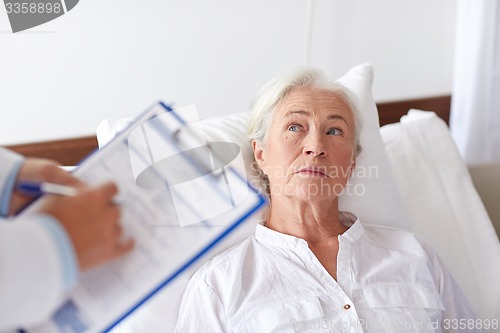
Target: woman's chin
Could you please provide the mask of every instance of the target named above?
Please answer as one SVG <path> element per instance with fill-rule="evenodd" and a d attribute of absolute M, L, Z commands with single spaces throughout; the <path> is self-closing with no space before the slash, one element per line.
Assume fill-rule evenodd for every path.
<path fill-rule="evenodd" d="M 311 202 L 316 201 L 320 201 L 329 200 L 331 201 L 340 196 L 344 189 L 344 186 L 341 184 L 335 184 L 330 182 L 326 182 L 321 179 L 314 179 L 314 180 L 295 185 L 294 190 L 289 192 L 288 194 L 297 198 L 298 199 Z"/>
<path fill-rule="evenodd" d="M 300 178 L 296 178 L 285 184 L 271 184 L 270 189 L 271 195 L 276 198 L 282 196 L 295 198 L 304 201 L 309 201 L 334 200 L 341 195 L 345 187 L 345 184 L 337 183 L 329 177 L 328 179 L 317 177 L 302 177 Z"/>

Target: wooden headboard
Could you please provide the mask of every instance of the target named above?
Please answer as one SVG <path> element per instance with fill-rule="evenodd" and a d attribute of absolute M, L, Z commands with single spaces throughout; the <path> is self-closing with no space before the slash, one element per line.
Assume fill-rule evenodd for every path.
<path fill-rule="evenodd" d="M 57 161 L 63 165 L 74 165 L 93 150 L 97 148 L 97 140 L 95 136 L 84 137 L 60 140 L 17 145 L 7 147 L 25 156 L 47 158 Z M 449 121 L 451 99 L 451 95 L 433 97 L 389 102 L 377 103 L 379 114 L 380 125 L 382 126 L 391 123 L 398 122 L 401 116 L 405 115 L 409 109 L 413 108 L 435 112 L 448 123 Z"/>
<path fill-rule="evenodd" d="M 441 96 L 426 98 L 415 99 L 381 103 L 377 103 L 380 125 L 381 126 L 392 123 L 399 122 L 400 118 L 407 113 L 410 108 L 418 109 L 426 111 L 433 111 L 449 125 L 451 98 L 450 94 L 445 96 Z"/>

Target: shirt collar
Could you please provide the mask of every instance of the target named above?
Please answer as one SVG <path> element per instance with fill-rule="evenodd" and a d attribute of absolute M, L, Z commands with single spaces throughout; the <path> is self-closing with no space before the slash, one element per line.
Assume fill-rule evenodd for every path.
<path fill-rule="evenodd" d="M 255 236 L 256 240 L 263 243 L 276 247 L 292 249 L 299 247 L 308 247 L 307 242 L 300 238 L 275 231 L 264 226 L 265 222 L 261 222 L 256 226 Z M 354 243 L 362 237 L 365 231 L 359 219 L 354 214 L 347 212 L 340 212 L 340 219 L 343 224 L 349 227 L 349 228 L 346 232 L 339 236 L 339 243 Z"/>

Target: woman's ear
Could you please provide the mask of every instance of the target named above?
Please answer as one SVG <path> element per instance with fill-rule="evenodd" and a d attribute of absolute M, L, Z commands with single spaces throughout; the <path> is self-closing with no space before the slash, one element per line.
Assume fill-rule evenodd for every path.
<path fill-rule="evenodd" d="M 256 139 L 252 140 L 252 147 L 254 155 L 254 158 L 257 163 L 262 171 L 265 173 L 264 167 L 265 165 L 264 157 L 264 153 L 262 148 L 262 144 L 256 140 L 254 140 Z"/>

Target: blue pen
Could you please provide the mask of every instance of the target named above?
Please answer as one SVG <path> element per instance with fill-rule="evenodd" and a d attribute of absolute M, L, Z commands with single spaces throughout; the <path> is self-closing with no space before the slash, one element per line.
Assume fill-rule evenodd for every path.
<path fill-rule="evenodd" d="M 57 184 L 45 182 L 21 182 L 17 185 L 17 189 L 21 192 L 35 196 L 38 196 L 44 194 L 52 194 L 64 196 L 74 196 L 79 192 L 76 188 L 68 186 Z"/>

